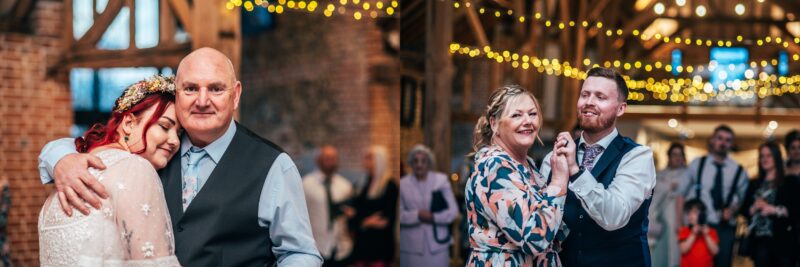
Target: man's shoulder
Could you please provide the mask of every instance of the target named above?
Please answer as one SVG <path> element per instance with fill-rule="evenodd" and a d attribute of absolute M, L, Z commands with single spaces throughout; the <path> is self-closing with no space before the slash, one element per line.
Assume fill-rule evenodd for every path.
<path fill-rule="evenodd" d="M 255 145 L 259 149 L 266 149 L 274 151 L 280 154 L 285 152 L 280 146 L 271 141 L 267 139 L 262 137 L 256 133 L 241 124 L 237 123 L 237 132 L 243 137 L 250 141 L 249 143 Z"/>

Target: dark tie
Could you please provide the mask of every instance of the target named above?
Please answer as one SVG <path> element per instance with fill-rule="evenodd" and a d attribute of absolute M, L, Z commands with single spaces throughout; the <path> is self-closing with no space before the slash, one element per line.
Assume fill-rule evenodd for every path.
<path fill-rule="evenodd" d="M 723 170 L 724 164 L 720 163 L 714 162 L 717 170 L 713 186 L 710 192 L 713 202 L 714 209 L 719 210 L 723 208 L 723 191 L 722 187 L 723 179 Z"/>
<path fill-rule="evenodd" d="M 333 228 L 335 218 L 337 213 L 336 210 L 336 206 L 333 201 L 332 196 L 332 190 L 331 186 L 333 177 L 325 177 L 324 180 L 324 185 L 326 189 L 326 197 L 328 206 L 329 224 L 328 226 L 330 230 L 331 229 Z"/>
<path fill-rule="evenodd" d="M 601 154 L 604 148 L 598 144 L 590 145 L 586 145 L 586 143 L 582 143 L 581 146 L 584 151 L 583 159 L 581 164 L 587 171 L 591 171 L 593 168 L 595 158 Z"/>

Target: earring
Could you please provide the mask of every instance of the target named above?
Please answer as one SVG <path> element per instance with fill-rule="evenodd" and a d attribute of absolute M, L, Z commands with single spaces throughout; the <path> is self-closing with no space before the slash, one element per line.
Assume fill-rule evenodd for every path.
<path fill-rule="evenodd" d="M 129 140 L 129 135 L 125 135 L 127 136 L 124 136 L 124 141 L 127 143 Z"/>

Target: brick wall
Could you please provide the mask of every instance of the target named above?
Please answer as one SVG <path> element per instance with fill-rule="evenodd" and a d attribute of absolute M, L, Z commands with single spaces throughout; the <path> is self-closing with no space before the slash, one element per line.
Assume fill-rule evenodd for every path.
<path fill-rule="evenodd" d="M 57 79 L 47 72 L 57 64 L 61 51 L 61 24 L 63 4 L 59 1 L 36 1 L 36 6 L 30 17 L 29 25 L 32 30 L 31 34 L 7 33 L 0 33 L 0 114 L 0 174 L 0 178 L 9 181 L 12 200 L 7 231 L 11 242 L 12 260 L 18 266 L 38 266 L 38 247 L 37 226 L 38 214 L 44 200 L 53 188 L 41 185 L 38 178 L 37 163 L 37 155 L 46 141 L 69 135 L 69 130 L 73 120 L 70 94 L 65 76 Z"/>
<path fill-rule="evenodd" d="M 243 37 L 242 51 L 241 78 L 243 89 L 241 116 L 242 123 L 281 146 L 294 158 L 302 173 L 314 169 L 313 152 L 320 144 L 332 144 L 339 149 L 340 170 L 345 174 L 358 175 L 365 149 L 372 144 L 383 145 L 390 149 L 395 174 L 399 174 L 399 61 L 396 56 L 384 51 L 382 32 L 373 20 L 356 21 L 352 17 L 338 16 L 327 18 L 320 14 L 288 13 L 275 17 L 276 28 L 260 34 Z"/>

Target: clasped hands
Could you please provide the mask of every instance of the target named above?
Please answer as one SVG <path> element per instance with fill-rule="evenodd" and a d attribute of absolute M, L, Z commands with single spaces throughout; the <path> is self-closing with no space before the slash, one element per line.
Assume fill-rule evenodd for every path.
<path fill-rule="evenodd" d="M 576 145 L 569 132 L 562 132 L 558 134 L 555 142 L 553 152 L 549 160 L 551 168 L 551 180 L 549 185 L 558 187 L 561 189 L 559 196 L 565 194 L 566 192 L 570 176 L 578 173 L 580 169 L 576 162 Z"/>

